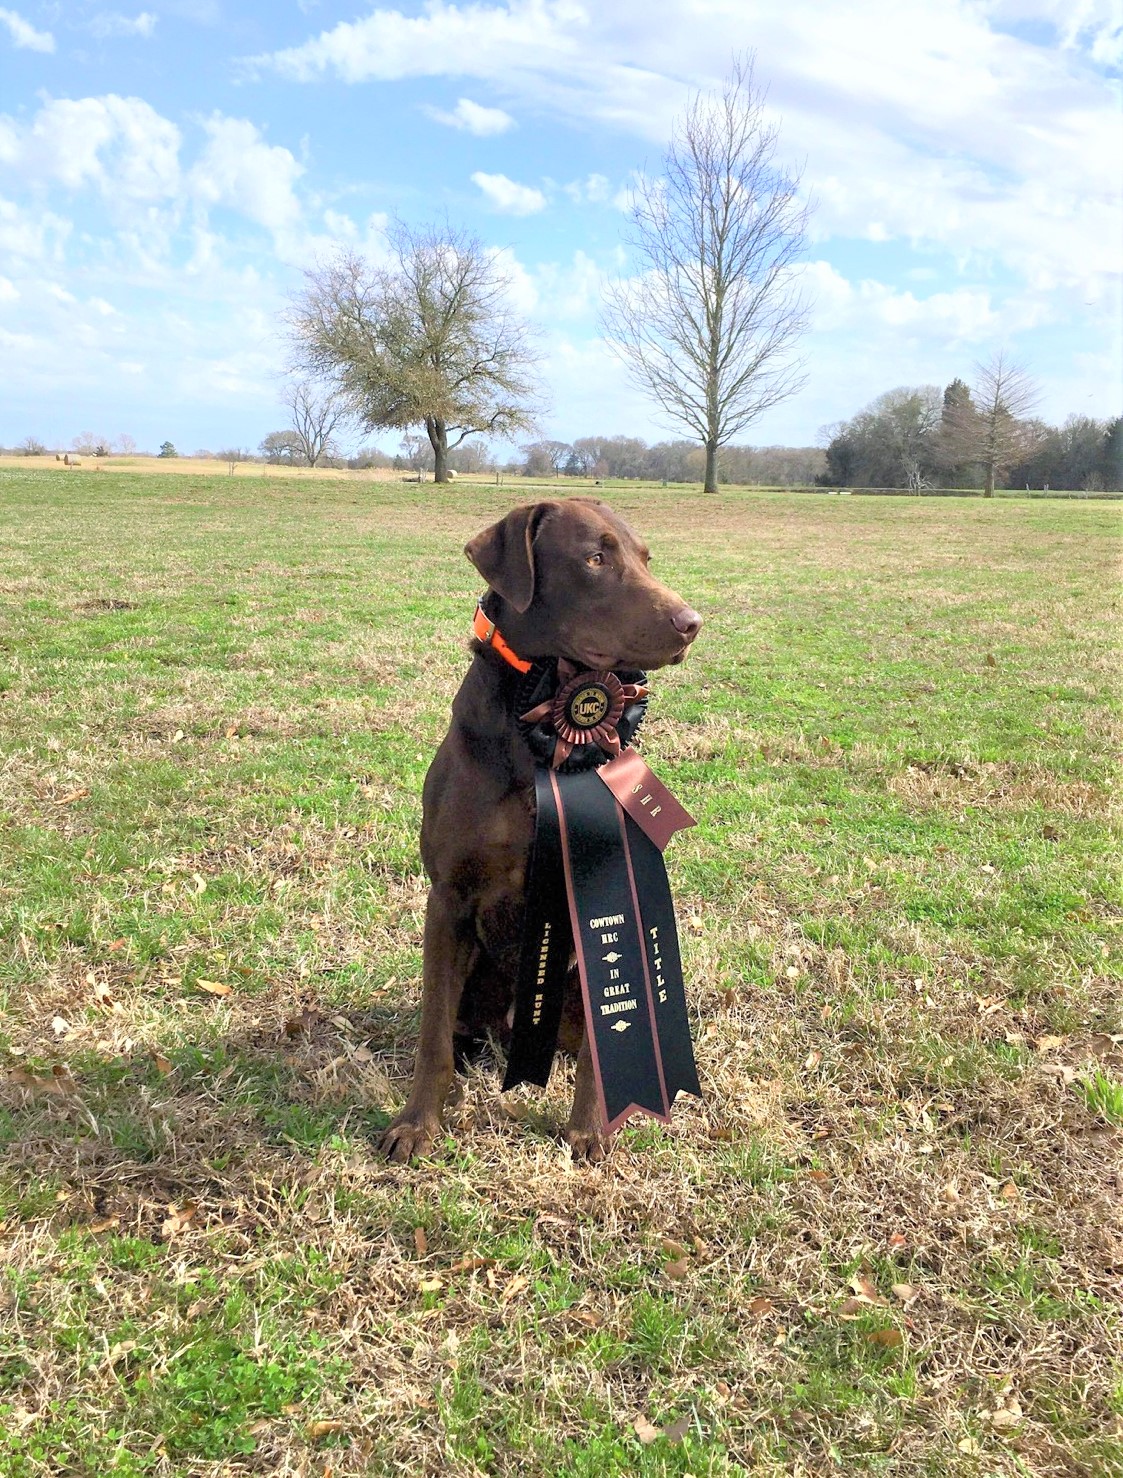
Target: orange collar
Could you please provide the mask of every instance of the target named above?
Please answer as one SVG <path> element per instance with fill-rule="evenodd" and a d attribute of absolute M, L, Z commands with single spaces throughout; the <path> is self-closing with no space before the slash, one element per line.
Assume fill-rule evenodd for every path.
<path fill-rule="evenodd" d="M 485 645 L 489 645 L 512 667 L 519 672 L 524 674 L 530 670 L 532 663 L 521 659 L 506 642 L 497 628 L 495 623 L 489 619 L 483 611 L 482 603 L 477 605 L 473 625 L 473 634 Z"/>

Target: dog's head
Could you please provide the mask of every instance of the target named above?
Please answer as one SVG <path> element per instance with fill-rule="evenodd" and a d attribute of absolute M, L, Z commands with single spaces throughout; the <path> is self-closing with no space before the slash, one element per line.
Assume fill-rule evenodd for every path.
<path fill-rule="evenodd" d="M 644 541 L 605 504 L 593 499 L 577 497 L 522 506 L 471 539 L 464 549 L 469 559 L 506 606 L 500 625 L 507 640 L 526 658 L 561 655 L 586 668 L 652 669 L 681 661 L 703 625 L 700 615 L 649 572 L 650 553 Z"/>

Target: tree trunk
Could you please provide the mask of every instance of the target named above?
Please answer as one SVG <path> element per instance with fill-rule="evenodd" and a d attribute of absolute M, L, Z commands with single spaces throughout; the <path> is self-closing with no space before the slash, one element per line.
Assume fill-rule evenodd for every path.
<path fill-rule="evenodd" d="M 994 496 L 995 478 L 995 468 L 993 462 L 987 462 L 985 469 L 985 479 L 983 495 L 986 499 Z"/>
<path fill-rule="evenodd" d="M 703 492 L 716 494 L 718 490 L 717 481 L 717 460 L 718 446 L 716 440 L 706 440 L 705 447 L 705 468 Z"/>
<path fill-rule="evenodd" d="M 434 454 L 434 482 L 440 484 L 449 482 L 447 430 L 444 422 L 436 418 L 428 418 L 426 422 L 426 428 Z"/>

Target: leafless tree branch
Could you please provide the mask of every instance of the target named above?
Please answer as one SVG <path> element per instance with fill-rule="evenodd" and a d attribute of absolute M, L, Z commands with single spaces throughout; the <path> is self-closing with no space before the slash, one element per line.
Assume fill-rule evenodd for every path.
<path fill-rule="evenodd" d="M 775 164 L 778 129 L 765 118 L 763 93 L 755 81 L 752 56 L 737 58 L 721 94 L 697 94 L 675 130 L 660 179 L 643 179 L 636 190 L 628 239 L 640 269 L 638 276 L 609 287 L 602 315 L 607 338 L 628 366 L 632 379 L 652 396 L 668 420 L 697 436 L 706 448 L 705 490 L 716 491 L 717 450 L 802 385 L 804 378 L 793 348 L 806 325 L 807 309 L 792 272 L 802 250 L 809 208 L 800 195 L 800 178 Z"/>

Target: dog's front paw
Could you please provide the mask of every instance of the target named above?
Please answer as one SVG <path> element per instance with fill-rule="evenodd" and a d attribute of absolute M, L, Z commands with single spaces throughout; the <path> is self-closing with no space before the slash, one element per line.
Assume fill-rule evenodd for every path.
<path fill-rule="evenodd" d="M 403 1114 L 386 1129 L 379 1143 L 379 1151 L 393 1163 L 403 1165 L 428 1154 L 440 1132 L 440 1123 Z"/>
<path fill-rule="evenodd" d="M 563 1140 L 569 1146 L 574 1161 L 597 1163 L 603 1161 L 609 1152 L 610 1142 L 597 1128 L 570 1123 L 563 1131 Z"/>

